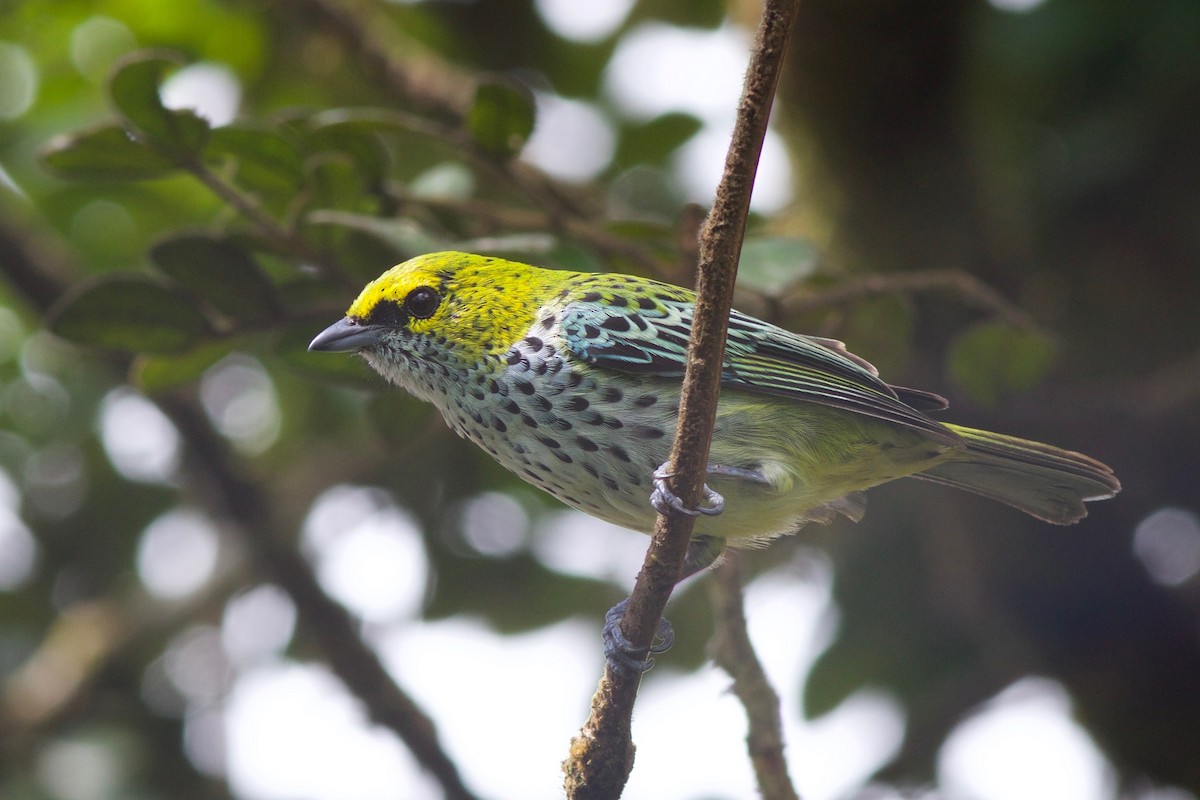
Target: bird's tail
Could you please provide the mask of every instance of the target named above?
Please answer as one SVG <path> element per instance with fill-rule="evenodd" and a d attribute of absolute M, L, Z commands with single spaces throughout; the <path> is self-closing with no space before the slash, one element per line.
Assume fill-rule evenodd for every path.
<path fill-rule="evenodd" d="M 956 425 L 946 425 L 965 440 L 966 446 L 959 456 L 913 476 L 975 493 L 1008 504 L 1042 520 L 1057 524 L 1072 524 L 1087 515 L 1084 502 L 1113 497 L 1122 487 L 1108 466 L 1088 456 L 1037 442 Z"/>

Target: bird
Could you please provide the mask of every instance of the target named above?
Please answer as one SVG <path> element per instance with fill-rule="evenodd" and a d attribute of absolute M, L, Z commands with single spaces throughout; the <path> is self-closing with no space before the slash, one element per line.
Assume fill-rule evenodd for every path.
<path fill-rule="evenodd" d="M 546 269 L 496 257 L 449 251 L 421 255 L 391 268 L 365 287 L 343 317 L 315 336 L 309 351 L 357 353 L 387 381 L 438 408 L 451 430 L 479 446 L 504 467 L 568 506 L 616 525 L 649 533 L 659 513 L 684 513 L 697 517 L 679 581 L 714 565 L 727 546 L 755 545 L 840 516 L 857 522 L 865 512 L 865 489 L 908 476 L 990 497 L 1049 523 L 1070 524 L 1086 516 L 1085 502 L 1110 498 L 1122 488 L 1110 467 L 1086 455 L 1050 445 L 934 419 L 949 403 L 936 393 L 886 384 L 875 367 L 835 339 L 798 334 L 733 309 L 729 318 L 718 405 L 701 505 L 690 509 L 668 488 L 668 468 L 696 299 L 693 291 L 641 276 Z M 624 600 L 607 613 L 603 639 L 609 663 L 627 672 L 648 669 L 654 655 L 670 646 L 670 624 L 660 626 L 661 641 L 648 652 L 632 649 L 619 630 Z"/>

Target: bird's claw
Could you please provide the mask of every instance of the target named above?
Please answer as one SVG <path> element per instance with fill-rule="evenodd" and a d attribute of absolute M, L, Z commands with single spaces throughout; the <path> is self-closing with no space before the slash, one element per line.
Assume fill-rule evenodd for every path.
<path fill-rule="evenodd" d="M 666 618 L 660 618 L 654 641 L 648 648 L 639 648 L 632 645 L 621 630 L 621 623 L 628 604 L 628 597 L 611 608 L 605 615 L 605 622 L 602 633 L 605 657 L 613 669 L 628 675 L 643 673 L 652 668 L 654 662 L 651 656 L 665 652 L 674 644 L 674 634 L 672 627 Z"/>
<path fill-rule="evenodd" d="M 724 511 L 725 502 L 722 496 L 706 484 L 702 487 L 705 494 L 705 504 L 695 508 L 688 507 L 667 485 L 667 479 L 673 475 L 669 470 L 669 461 L 659 466 L 652 474 L 654 488 L 650 498 L 651 505 L 660 513 L 668 515 L 672 510 L 690 516 L 717 516 Z"/>

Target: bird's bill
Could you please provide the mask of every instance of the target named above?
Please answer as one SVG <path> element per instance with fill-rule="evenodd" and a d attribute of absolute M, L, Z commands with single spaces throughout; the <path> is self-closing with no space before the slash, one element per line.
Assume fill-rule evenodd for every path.
<path fill-rule="evenodd" d="M 331 325 L 317 335 L 308 346 L 308 351 L 319 352 L 355 352 L 377 345 L 382 330 L 380 326 L 365 325 L 346 317 Z"/>

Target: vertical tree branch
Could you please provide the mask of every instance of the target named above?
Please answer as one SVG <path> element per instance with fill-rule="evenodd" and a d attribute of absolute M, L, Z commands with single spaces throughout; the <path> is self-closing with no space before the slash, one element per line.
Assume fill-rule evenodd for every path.
<path fill-rule="evenodd" d="M 715 663 L 728 673 L 733 680 L 732 690 L 744 706 L 748 722 L 747 747 L 762 800 L 798 800 L 798 796 L 790 780 L 783 754 L 784 746 L 778 696 L 772 687 L 754 651 L 747 632 L 739 563 L 736 554 L 729 554 L 723 563 L 716 568 L 709 585 L 714 607 L 716 627 L 711 649 Z"/>
<path fill-rule="evenodd" d="M 723 173 L 712 208 L 700 236 L 698 293 L 678 420 L 671 455 L 673 491 L 689 506 L 697 505 L 704 480 L 716 410 L 728 318 L 754 178 L 798 0 L 767 0 L 754 44 Z M 564 766 L 566 795 L 574 800 L 619 797 L 632 767 L 633 751 L 629 725 L 640 676 L 618 673 L 607 666 L 592 702 L 591 715 L 572 745 Z M 643 567 L 637 578 L 622 625 L 624 636 L 636 647 L 648 648 L 682 567 L 694 521 L 690 516 L 659 515 Z"/>

